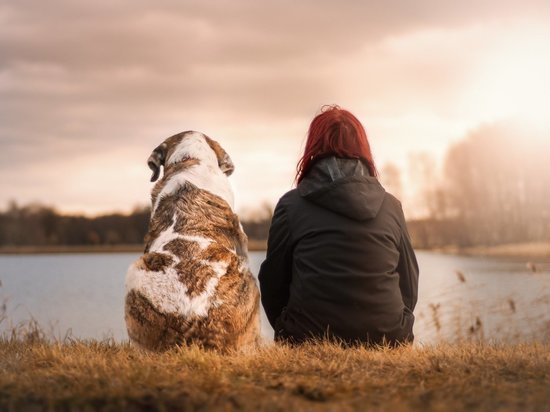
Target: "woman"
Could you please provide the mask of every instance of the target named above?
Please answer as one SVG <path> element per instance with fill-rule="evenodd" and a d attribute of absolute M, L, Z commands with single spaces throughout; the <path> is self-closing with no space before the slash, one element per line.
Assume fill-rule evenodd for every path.
<path fill-rule="evenodd" d="M 334 339 L 348 343 L 389 344 L 412 342 L 413 312 L 417 300 L 418 266 L 407 230 L 400 202 L 383 188 L 377 178 L 377 173 L 365 131 L 359 120 L 348 111 L 333 106 L 327 108 L 314 118 L 310 126 L 305 151 L 297 166 L 297 188 L 286 193 L 279 201 L 275 209 L 269 233 L 267 256 L 260 269 L 259 278 L 263 305 L 270 323 L 274 329 L 276 340 L 297 343 L 313 338 Z"/>

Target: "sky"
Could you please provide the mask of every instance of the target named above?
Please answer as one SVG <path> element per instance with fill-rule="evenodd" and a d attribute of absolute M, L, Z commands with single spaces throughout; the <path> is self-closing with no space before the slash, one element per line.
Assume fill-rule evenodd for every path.
<path fill-rule="evenodd" d="M 251 211 L 266 202 L 272 204 L 291 187 L 310 121 L 324 104 L 337 104 L 355 114 L 365 126 L 379 170 L 390 162 L 401 170 L 405 211 L 414 216 L 414 194 L 417 186 L 411 162 L 420 155 L 432 157 L 440 168 L 448 147 L 483 125 L 514 117 L 548 129 L 550 97 L 550 1 L 408 1 L 241 0 L 165 1 L 119 0 L 90 2 L 75 0 L 0 0 L 0 209 L 13 199 L 19 203 L 40 202 L 66 213 L 97 214 L 114 211 L 128 212 L 138 205 L 148 204 L 151 185 L 146 161 L 152 149 L 169 136 L 185 130 L 199 130 L 221 143 L 237 165 L 232 180 L 238 211 Z"/>

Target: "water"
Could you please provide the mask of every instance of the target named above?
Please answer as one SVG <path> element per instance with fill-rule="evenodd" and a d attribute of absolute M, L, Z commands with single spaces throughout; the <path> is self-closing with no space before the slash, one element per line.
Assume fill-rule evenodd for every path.
<path fill-rule="evenodd" d="M 510 342 L 541 340 L 550 341 L 550 264 L 543 263 L 536 274 L 528 270 L 524 260 L 466 257 L 424 252 L 417 252 L 421 273 L 418 304 L 416 310 L 415 334 L 418 342 L 453 341 L 460 339 L 476 339 L 480 338 Z M 32 255 L 0 256 L 0 306 L 6 299 L 7 319 L 0 323 L 0 332 L 32 319 L 36 320 L 49 335 L 62 338 L 68 334 L 73 337 L 98 339 L 113 338 L 118 341 L 127 340 L 124 319 L 124 279 L 127 267 L 137 258 L 137 254 L 60 254 L 56 255 Z M 264 252 L 252 252 L 250 258 L 252 271 L 256 275 L 264 256 Z M 262 334 L 270 340 L 273 332 L 262 312 Z M 461 281 L 456 271 L 460 271 L 466 280 Z"/>

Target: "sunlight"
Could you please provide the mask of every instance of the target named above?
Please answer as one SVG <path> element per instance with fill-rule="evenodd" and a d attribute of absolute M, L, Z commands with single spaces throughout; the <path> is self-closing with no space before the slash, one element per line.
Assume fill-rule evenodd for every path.
<path fill-rule="evenodd" d="M 481 69 L 478 77 L 469 93 L 473 108 L 482 116 L 484 121 L 491 121 L 506 118 L 515 118 L 526 123 L 539 130 L 550 130 L 550 76 L 550 56 L 548 52 L 550 48 L 550 32 L 545 29 L 539 29 L 520 34 L 513 32 L 500 42 L 498 47 L 483 60 L 480 65 Z"/>

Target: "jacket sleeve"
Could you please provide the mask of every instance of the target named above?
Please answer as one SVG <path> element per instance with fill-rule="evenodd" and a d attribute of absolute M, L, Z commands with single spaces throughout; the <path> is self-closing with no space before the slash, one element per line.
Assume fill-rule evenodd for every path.
<path fill-rule="evenodd" d="M 418 297 L 418 289 L 419 269 L 417 261 L 406 225 L 404 217 L 403 216 L 401 228 L 401 242 L 399 248 L 399 255 L 400 253 L 397 269 L 399 276 L 399 284 L 404 304 L 412 312 L 416 305 Z"/>
<path fill-rule="evenodd" d="M 289 226 L 286 213 L 280 202 L 276 206 L 269 231 L 266 260 L 262 263 L 258 276 L 260 286 L 262 303 L 268 319 L 272 327 L 275 327 L 275 322 L 288 302 L 289 296 L 289 288 L 291 280 L 292 262 L 292 250 L 290 236 Z"/>

